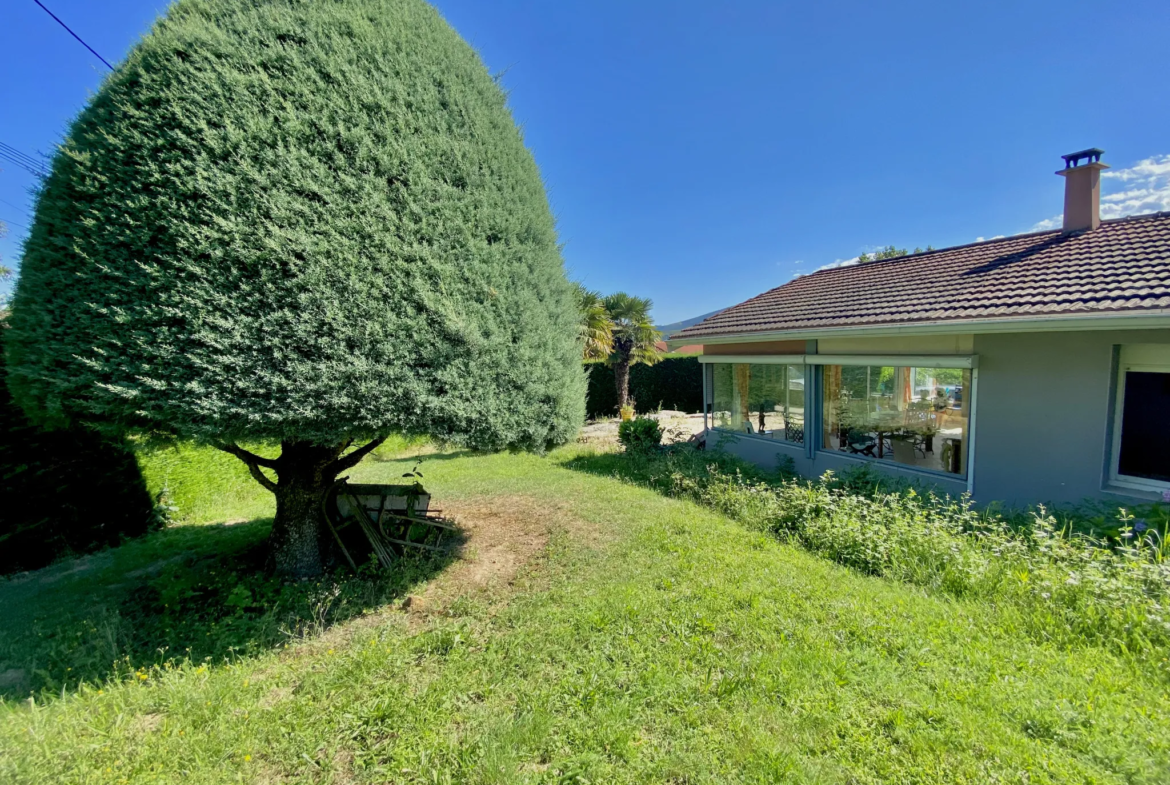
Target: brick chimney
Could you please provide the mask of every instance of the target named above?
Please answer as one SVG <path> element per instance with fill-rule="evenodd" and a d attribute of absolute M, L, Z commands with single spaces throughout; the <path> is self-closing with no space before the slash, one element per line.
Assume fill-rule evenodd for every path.
<path fill-rule="evenodd" d="M 1063 225 L 1063 232 L 1072 232 L 1097 229 L 1100 222 L 1099 211 L 1100 171 L 1110 167 L 1100 162 L 1100 157 L 1105 152 L 1097 147 L 1062 156 L 1065 162 L 1065 168 L 1055 173 L 1065 178 L 1065 191 Z"/>

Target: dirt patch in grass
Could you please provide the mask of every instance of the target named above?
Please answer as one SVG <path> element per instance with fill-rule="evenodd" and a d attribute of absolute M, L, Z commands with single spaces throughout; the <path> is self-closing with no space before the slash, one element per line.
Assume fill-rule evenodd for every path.
<path fill-rule="evenodd" d="M 258 703 L 258 707 L 262 709 L 270 709 L 290 697 L 294 694 L 294 688 L 290 686 L 273 687 L 262 697 Z"/>
<path fill-rule="evenodd" d="M 460 528 L 464 538 L 455 561 L 433 580 L 399 602 L 331 629 L 307 651 L 340 645 L 360 630 L 379 626 L 394 618 L 403 619 L 414 629 L 433 616 L 446 614 L 458 598 L 473 597 L 493 601 L 504 599 L 510 594 L 518 577 L 531 568 L 548 546 L 551 537 L 558 532 L 579 541 L 601 545 L 608 539 L 599 527 L 573 514 L 568 503 L 549 503 L 530 496 L 508 495 L 451 500 L 443 503 L 443 515 Z"/>
<path fill-rule="evenodd" d="M 105 557 L 106 553 L 97 553 L 74 558 L 67 566 L 61 563 L 37 570 L 14 574 L 10 579 L 11 585 L 29 584 L 41 587 L 57 583 L 65 579 L 72 579 L 92 570 L 101 558 Z"/>
<path fill-rule="evenodd" d="M 164 719 L 163 715 L 159 713 L 148 713 L 137 716 L 133 721 L 133 726 L 137 735 L 143 735 L 155 732 L 161 727 Z"/>
<path fill-rule="evenodd" d="M 553 533 L 563 533 L 576 539 L 597 541 L 600 532 L 597 527 L 573 514 L 567 505 L 551 504 L 535 498 L 521 495 L 508 495 L 457 500 L 444 505 L 444 514 L 460 527 L 465 539 L 456 561 L 420 592 L 405 599 L 399 607 L 408 613 L 413 622 L 430 615 L 444 612 L 456 598 L 476 595 L 490 599 L 506 596 L 517 579 L 545 550 Z"/>

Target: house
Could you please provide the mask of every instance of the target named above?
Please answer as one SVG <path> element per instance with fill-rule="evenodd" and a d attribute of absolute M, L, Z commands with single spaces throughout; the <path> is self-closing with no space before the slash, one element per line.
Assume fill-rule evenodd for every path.
<path fill-rule="evenodd" d="M 1099 214 L 1100 149 L 1064 156 L 1065 200 L 1063 228 L 825 270 L 793 280 L 669 336 L 671 346 L 702 344 L 707 441 L 765 467 L 790 458 L 802 475 L 815 476 L 868 462 L 896 476 L 918 479 L 954 495 L 969 492 L 978 503 L 1074 502 L 1091 496 L 1122 503 L 1159 498 L 1170 489 L 1170 211 L 1102 222 Z"/>
<path fill-rule="evenodd" d="M 702 345 L 684 345 L 671 348 L 668 344 L 666 340 L 660 340 L 655 343 L 655 349 L 662 353 L 671 352 L 683 355 L 699 354 L 702 350 Z"/>

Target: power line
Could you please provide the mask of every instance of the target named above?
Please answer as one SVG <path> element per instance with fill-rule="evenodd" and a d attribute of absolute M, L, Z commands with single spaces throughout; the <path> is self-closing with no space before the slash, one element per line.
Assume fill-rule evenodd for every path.
<path fill-rule="evenodd" d="M 43 162 L 31 155 L 29 155 L 6 143 L 0 142 L 0 149 L 6 150 L 10 154 L 32 165 L 40 166 Z"/>
<path fill-rule="evenodd" d="M 24 208 L 0 198 L 0 204 L 4 204 L 9 206 L 26 215 L 29 215 L 28 211 Z"/>
<path fill-rule="evenodd" d="M 0 142 L 0 159 L 4 159 L 28 171 L 34 175 L 42 178 L 48 176 L 48 169 L 43 163 L 19 151 L 4 143 Z"/>
<path fill-rule="evenodd" d="M 5 143 L 0 142 L 0 150 L 4 151 L 10 156 L 28 165 L 45 170 L 45 162 L 42 156 L 35 158 Z"/>
<path fill-rule="evenodd" d="M 25 169 L 37 177 L 45 177 L 46 173 L 41 169 L 29 165 L 17 158 L 10 156 L 3 151 L 0 151 L 0 159 L 5 159 Z"/>
<path fill-rule="evenodd" d="M 8 226 L 13 226 L 28 230 L 28 228 L 26 225 L 11 221 L 0 217 L 0 222 Z"/>
<path fill-rule="evenodd" d="M 115 68 L 99 54 L 79 36 L 74 32 L 59 18 L 48 9 L 38 0 L 33 1 L 39 6 L 65 29 L 79 42 L 84 46 L 96 57 L 112 71 Z"/>

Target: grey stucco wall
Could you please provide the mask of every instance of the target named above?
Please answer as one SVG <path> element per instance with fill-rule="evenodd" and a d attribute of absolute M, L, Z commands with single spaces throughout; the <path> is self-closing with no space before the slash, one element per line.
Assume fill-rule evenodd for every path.
<path fill-rule="evenodd" d="M 1156 499 L 1156 495 L 1108 487 L 1107 474 L 1113 420 L 1114 346 L 1141 343 L 1170 343 L 1170 331 L 1112 331 L 1108 332 L 1067 332 L 977 335 L 974 342 L 979 365 L 976 413 L 974 495 L 979 502 L 997 500 L 1014 507 L 1037 502 L 1074 502 L 1087 498 L 1105 498 L 1118 501 Z"/>
<path fill-rule="evenodd" d="M 1015 508 L 1039 502 L 1069 503 L 1097 497 L 1120 503 L 1154 499 L 1156 494 L 1112 487 L 1107 482 L 1113 413 L 1114 347 L 1130 343 L 1170 343 L 1170 330 L 987 334 L 974 336 L 973 349 L 979 360 L 974 422 L 972 492 L 979 504 L 998 502 Z M 810 459 L 803 448 L 758 437 L 735 435 L 730 440 L 713 430 L 712 444 L 766 468 L 775 468 L 781 456 L 791 457 L 802 476 L 817 477 L 827 470 L 840 471 L 863 460 L 835 452 L 815 451 Z M 957 496 L 968 490 L 968 481 L 898 467 L 890 462 L 881 462 L 878 468 L 892 475 L 910 478 Z M 873 354 L 881 350 L 881 341 L 873 345 Z"/>

